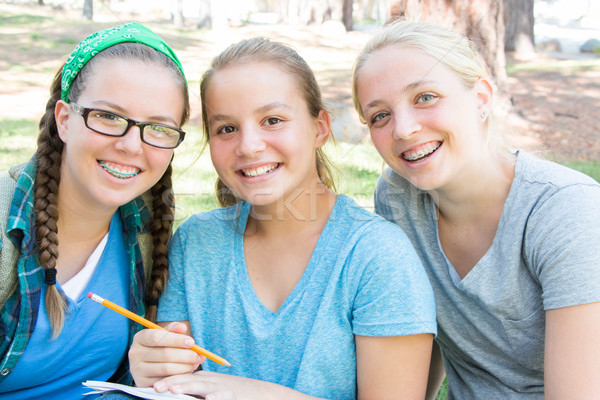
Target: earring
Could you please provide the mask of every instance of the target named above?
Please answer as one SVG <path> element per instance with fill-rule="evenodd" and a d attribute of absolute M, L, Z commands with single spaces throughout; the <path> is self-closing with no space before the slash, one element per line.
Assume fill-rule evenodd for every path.
<path fill-rule="evenodd" d="M 483 111 L 480 116 L 484 121 L 486 119 L 488 115 L 487 111 Z"/>

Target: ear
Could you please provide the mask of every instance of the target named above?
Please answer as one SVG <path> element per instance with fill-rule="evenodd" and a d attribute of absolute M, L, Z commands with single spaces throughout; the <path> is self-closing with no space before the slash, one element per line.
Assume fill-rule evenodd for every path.
<path fill-rule="evenodd" d="M 62 100 L 59 100 L 55 106 L 54 114 L 57 128 L 58 134 L 61 140 L 66 144 L 66 134 L 68 130 L 69 108 L 69 104 Z"/>
<path fill-rule="evenodd" d="M 479 78 L 475 85 L 475 90 L 477 98 L 478 104 L 478 113 L 480 114 L 483 112 L 489 113 L 492 107 L 494 92 L 493 86 L 491 85 L 490 81 L 484 78 Z"/>
<path fill-rule="evenodd" d="M 328 141 L 331 130 L 331 123 L 329 113 L 322 109 L 316 119 L 316 128 L 317 128 L 315 144 L 315 148 L 320 148 Z"/>

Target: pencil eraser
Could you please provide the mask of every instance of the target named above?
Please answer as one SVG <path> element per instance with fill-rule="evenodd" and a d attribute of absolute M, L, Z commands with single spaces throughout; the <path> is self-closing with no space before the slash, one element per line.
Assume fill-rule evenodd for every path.
<path fill-rule="evenodd" d="M 87 297 L 91 299 L 93 295 L 92 291 L 91 293 L 90 291 L 87 296 Z"/>

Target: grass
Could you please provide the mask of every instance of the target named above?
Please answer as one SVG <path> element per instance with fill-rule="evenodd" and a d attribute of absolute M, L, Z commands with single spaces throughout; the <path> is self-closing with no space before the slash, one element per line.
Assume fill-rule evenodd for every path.
<path fill-rule="evenodd" d="M 173 179 L 176 198 L 176 225 L 178 225 L 191 215 L 198 212 L 210 210 L 218 206 L 214 192 L 216 176 L 207 150 L 203 151 L 202 135 L 198 127 L 191 125 L 187 128 L 188 134 L 184 143 L 175 151 Z M 325 147 L 326 152 L 336 167 L 335 173 L 338 192 L 346 194 L 353 198 L 363 207 L 372 211 L 373 207 L 372 198 L 376 182 L 383 169 L 383 164 L 375 149 L 369 145 L 338 142 L 334 144 L 330 142 Z M 5 170 L 12 166 L 28 160 L 35 151 L 37 130 L 37 121 L 25 119 L 0 119 L 0 170 Z M 571 161 L 563 163 L 569 167 L 582 172 L 600 182 L 600 162 L 586 161 Z"/>
<path fill-rule="evenodd" d="M 519 72 L 557 72 L 566 71 L 571 72 L 591 70 L 595 70 L 600 69 L 600 59 L 573 60 L 557 60 L 552 63 L 534 61 L 514 63 L 507 63 L 506 68 L 507 74 L 511 76 Z"/>
<path fill-rule="evenodd" d="M 188 134 L 184 143 L 175 151 L 173 181 L 176 198 L 176 226 L 194 213 L 210 210 L 218 206 L 214 192 L 214 185 L 217 177 L 212 166 L 208 152 L 203 150 L 202 136 L 198 127 L 191 125 L 186 128 Z M 359 204 L 367 209 L 372 210 L 372 197 L 376 181 L 382 169 L 382 163 L 375 149 L 371 146 L 339 142 L 335 144 L 328 143 L 325 150 L 337 167 L 335 172 L 338 191 L 356 199 Z M 29 160 L 36 149 L 37 121 L 23 119 L 0 119 L 0 170 L 6 170 L 12 166 Z"/>

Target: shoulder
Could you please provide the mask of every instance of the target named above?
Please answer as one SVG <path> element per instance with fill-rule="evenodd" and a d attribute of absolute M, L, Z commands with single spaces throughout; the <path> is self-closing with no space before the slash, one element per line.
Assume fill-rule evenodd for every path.
<path fill-rule="evenodd" d="M 551 161 L 538 158 L 525 152 L 519 151 L 515 177 L 531 185 L 545 186 L 557 189 L 558 190 L 564 188 L 576 186 L 584 187 L 586 186 L 600 188 L 600 184 L 588 175 Z"/>
<path fill-rule="evenodd" d="M 240 204 L 224 208 L 219 208 L 209 211 L 194 214 L 191 216 L 180 225 L 175 234 L 180 238 L 189 236 L 198 237 L 197 233 L 200 232 L 205 236 L 214 238 L 215 236 L 226 235 L 230 235 L 236 231 L 241 214 L 244 210 L 245 204 L 241 203 Z"/>
<path fill-rule="evenodd" d="M 345 246 L 351 246 L 353 255 L 365 259 L 373 260 L 377 259 L 396 258 L 399 256 L 404 256 L 409 258 L 416 257 L 413 246 L 402 228 L 394 223 L 390 222 L 378 215 L 372 213 L 359 206 L 355 201 L 345 196 L 340 196 L 342 208 L 340 223 L 346 224 L 345 229 L 346 234 L 343 240 Z"/>
<path fill-rule="evenodd" d="M 589 211 L 596 212 L 600 210 L 600 184 L 589 176 L 569 168 L 547 160 L 540 159 L 523 152 L 519 152 L 515 175 L 515 186 L 519 203 L 523 205 L 530 204 L 532 214 L 539 213 L 546 214 L 550 212 L 555 212 L 565 216 L 571 213 L 575 215 L 582 215 Z"/>

